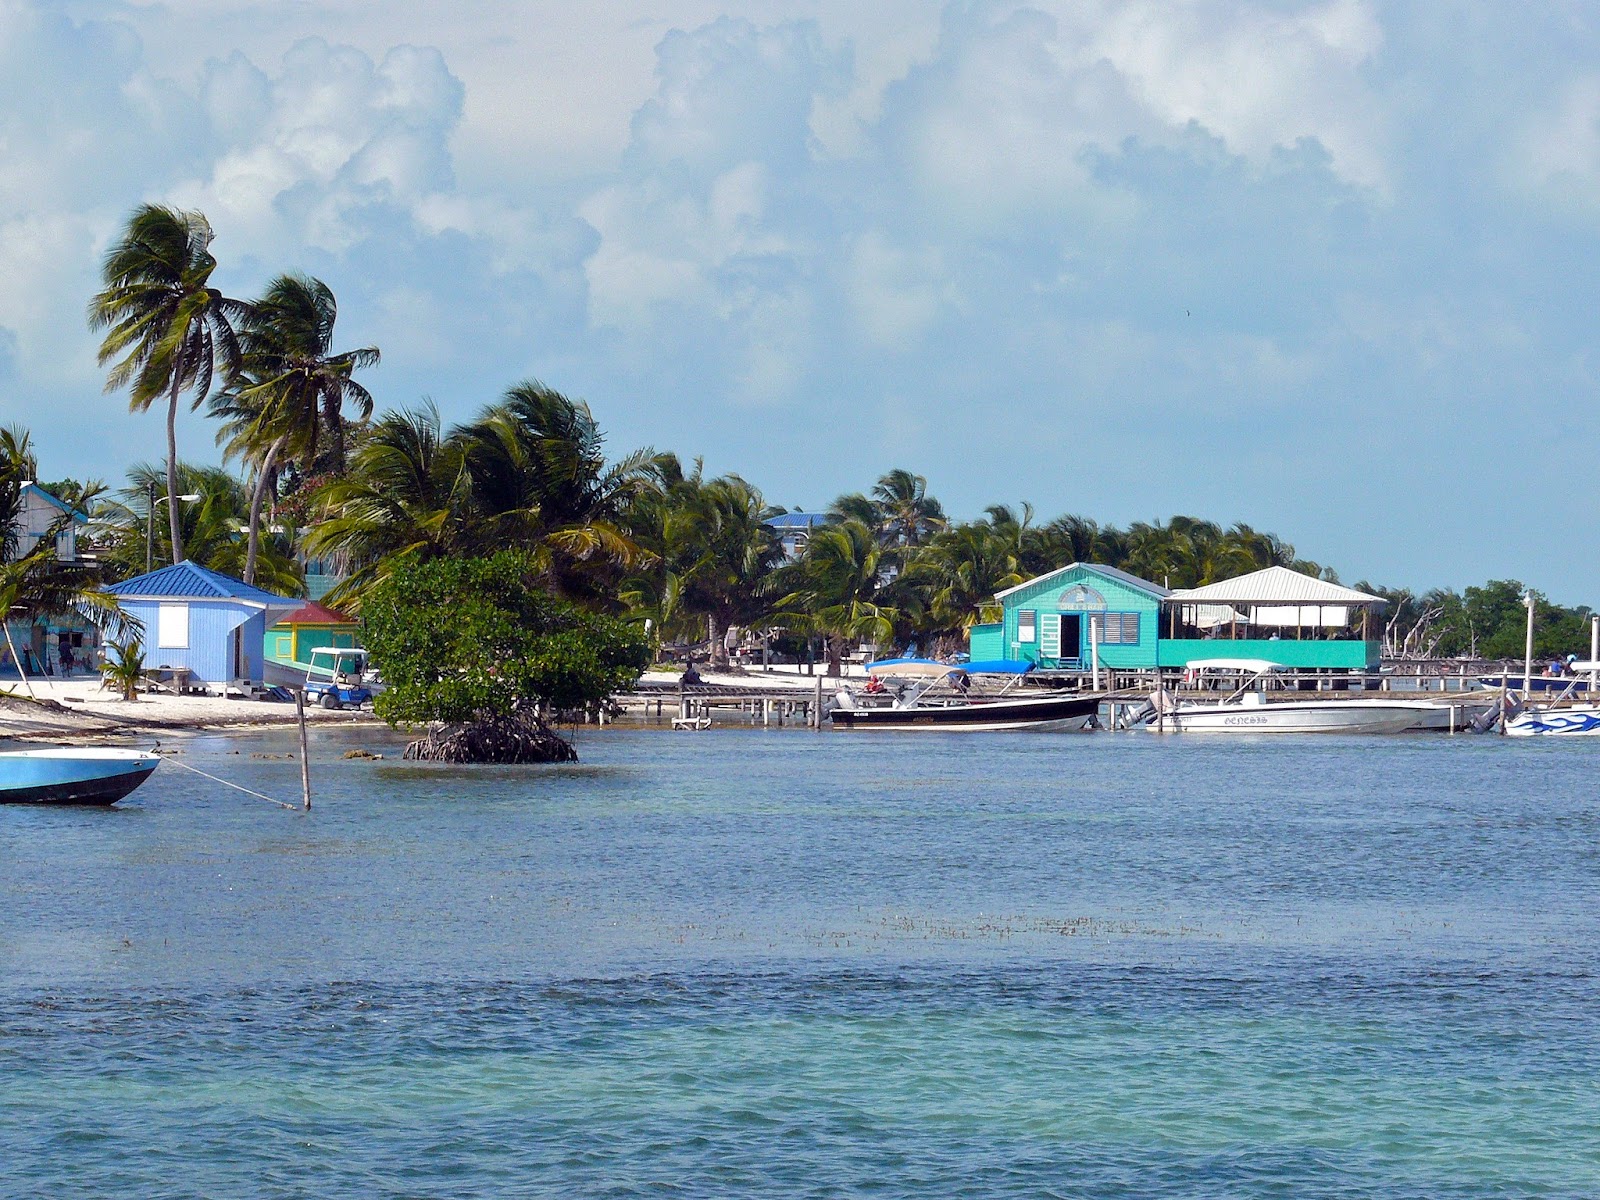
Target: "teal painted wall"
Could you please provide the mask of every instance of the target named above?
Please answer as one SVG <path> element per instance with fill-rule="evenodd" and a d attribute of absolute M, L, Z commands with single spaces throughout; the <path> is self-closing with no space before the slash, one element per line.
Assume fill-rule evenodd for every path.
<path fill-rule="evenodd" d="M 357 644 L 355 629 L 349 626 L 277 625 L 267 630 L 264 641 L 265 658 L 284 665 L 309 663 L 310 650 L 321 647 L 354 648 Z"/>
<path fill-rule="evenodd" d="M 1000 660 L 1005 658 L 1003 627 L 1001 623 L 975 624 L 969 631 L 969 653 L 972 661 L 977 662 Z"/>
<path fill-rule="evenodd" d="M 1220 638 L 1203 640 L 1181 639 L 1163 639 L 1160 644 L 1160 665 L 1164 667 L 1182 667 L 1195 660 L 1230 657 L 1263 659 L 1296 669 L 1376 669 L 1380 663 L 1382 643 L 1378 641 L 1348 640 L 1234 639 Z"/>
<path fill-rule="evenodd" d="M 1135 643 L 1103 643 L 1098 647 L 1101 666 L 1126 669 L 1153 668 L 1157 661 L 1159 598 L 1082 565 L 1040 577 L 1003 600 L 1004 614 L 1001 631 L 1003 653 L 995 657 L 1032 662 L 1045 669 L 1090 665 L 1089 615 L 1136 615 L 1139 640 Z M 1080 634 L 1077 645 L 1063 644 L 1051 655 L 1048 635 L 1051 618 L 1077 615 Z M 1035 613 L 1034 635 L 1031 642 L 1021 641 L 1019 613 Z M 1093 590 L 1104 602 L 1104 608 L 1084 603 L 1082 597 L 1074 594 L 1079 587 Z"/>

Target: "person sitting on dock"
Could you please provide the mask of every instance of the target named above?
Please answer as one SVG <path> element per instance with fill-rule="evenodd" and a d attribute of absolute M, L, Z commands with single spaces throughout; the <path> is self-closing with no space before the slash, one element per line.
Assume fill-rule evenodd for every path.
<path fill-rule="evenodd" d="M 695 686 L 703 684 L 702 678 L 696 670 L 692 655 L 687 660 L 682 679 L 682 686 Z"/>

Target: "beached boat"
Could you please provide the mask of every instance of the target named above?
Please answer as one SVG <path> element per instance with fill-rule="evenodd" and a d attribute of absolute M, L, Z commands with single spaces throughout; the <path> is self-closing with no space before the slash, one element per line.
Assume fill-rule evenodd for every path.
<path fill-rule="evenodd" d="M 1097 713 L 1101 697 L 1071 693 L 1016 694 L 1013 690 L 1032 665 L 1010 662 L 972 663 L 956 666 L 920 659 L 894 659 L 868 664 L 869 683 L 861 695 L 846 687 L 837 692 L 831 718 L 835 728 L 904 731 L 948 731 L 971 732 L 1020 730 L 1041 731 L 1082 729 Z M 972 681 L 1003 677 L 1008 682 L 991 696 Z"/>
<path fill-rule="evenodd" d="M 112 805 L 129 794 L 153 772 L 161 760 L 156 755 L 141 751 L 104 748 L 51 748 L 0 752 L 0 803 L 20 803 L 66 805 Z"/>
<path fill-rule="evenodd" d="M 1433 705 L 1423 701 L 1345 699 L 1271 700 L 1260 689 L 1273 672 L 1285 669 L 1282 664 L 1260 659 L 1218 659 L 1190 661 L 1188 667 L 1201 675 L 1232 676 L 1242 679 L 1236 689 L 1218 702 L 1174 702 L 1162 692 L 1145 721 L 1147 729 L 1157 732 L 1200 733 L 1322 733 L 1375 734 L 1400 732 L 1433 715 Z"/>

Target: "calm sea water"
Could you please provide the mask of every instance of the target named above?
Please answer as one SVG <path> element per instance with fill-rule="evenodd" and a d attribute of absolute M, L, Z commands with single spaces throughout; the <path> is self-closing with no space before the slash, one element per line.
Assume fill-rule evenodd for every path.
<path fill-rule="evenodd" d="M 1600 1192 L 1600 746 L 1463 738 L 1206 740 L 1128 735 L 855 735 L 778 731 L 584 733 L 579 767 L 518 770 L 405 766 L 380 732 L 319 734 L 314 812 L 292 815 L 168 765 L 116 811 L 0 811 L 0 1195 L 97 1197 L 820 1196 L 1592 1196 Z M 187 741 L 183 761 L 287 799 L 298 796 L 298 769 L 281 734 Z M 386 751 L 383 762 L 342 760 L 352 745 Z"/>

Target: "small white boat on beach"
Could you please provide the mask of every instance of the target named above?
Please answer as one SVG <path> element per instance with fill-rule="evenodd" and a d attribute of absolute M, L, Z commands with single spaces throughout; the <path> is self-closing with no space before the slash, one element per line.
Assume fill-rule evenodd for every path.
<path fill-rule="evenodd" d="M 1425 701 L 1346 699 L 1270 700 L 1262 690 L 1272 673 L 1286 668 L 1269 660 L 1223 658 L 1191 661 L 1189 667 L 1201 675 L 1234 676 L 1241 680 L 1236 689 L 1219 701 L 1172 701 L 1164 692 L 1159 695 L 1145 724 L 1153 732 L 1196 733 L 1317 733 L 1378 734 L 1402 732 L 1433 716 L 1435 706 Z"/>
<path fill-rule="evenodd" d="M 142 751 L 107 748 L 68 748 L 64 747 L 0 752 L 0 803 L 109 806 L 116 803 L 144 782 L 162 760 L 156 755 Z"/>

